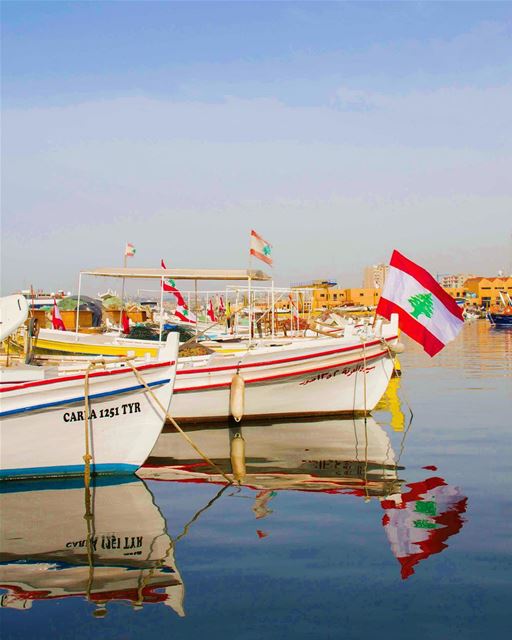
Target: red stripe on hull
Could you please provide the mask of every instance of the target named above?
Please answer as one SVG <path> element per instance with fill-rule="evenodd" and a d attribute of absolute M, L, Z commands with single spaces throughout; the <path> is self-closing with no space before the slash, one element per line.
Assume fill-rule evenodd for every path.
<path fill-rule="evenodd" d="M 37 386 L 52 384 L 71 381 L 81 380 L 85 379 L 85 374 L 78 374 L 80 375 L 66 376 L 45 380 L 22 383 L 0 389 L 0 392 L 5 392 L 24 389 Z M 106 376 L 110 376 L 125 373 L 131 373 L 133 369 L 126 367 L 128 368 L 118 369 L 111 371 L 94 372 L 89 374 L 89 378 L 94 378 Z M 174 362 L 166 362 L 143 365 L 135 368 L 139 371 L 151 369 L 171 366 L 176 363 Z"/>
<path fill-rule="evenodd" d="M 193 369 L 188 369 L 178 370 L 177 375 L 204 373 L 208 373 L 222 371 L 236 370 L 250 368 L 264 367 L 277 364 L 282 364 L 317 358 L 356 350 L 363 351 L 363 343 L 347 347 L 314 353 L 301 356 L 296 356 L 268 361 L 262 361 L 258 362 L 217 367 Z M 375 340 L 370 342 L 365 343 L 366 348 L 380 344 L 380 340 Z M 385 339 L 388 342 L 397 339 L 398 336 L 393 336 Z"/>
<path fill-rule="evenodd" d="M 408 336 L 422 345 L 424 349 L 431 357 L 437 354 L 445 345 L 427 329 L 407 312 L 391 301 L 381 297 L 377 310 L 379 314 L 388 319 L 390 319 L 391 314 L 395 313 L 399 315 L 399 326 Z"/>
<path fill-rule="evenodd" d="M 404 256 L 396 250 L 394 250 L 391 258 L 390 265 L 408 274 L 416 280 L 426 289 L 436 296 L 453 315 L 462 321 L 464 320 L 461 310 L 454 300 L 425 269 L 421 267 Z"/>
<path fill-rule="evenodd" d="M 359 363 L 368 362 L 389 353 L 386 351 L 382 351 L 366 357 L 334 364 L 333 363 L 319 367 L 269 376 L 245 380 L 245 384 L 259 383 L 282 378 L 294 377 L 328 370 L 340 367 L 348 366 Z M 230 387 L 232 382 L 217 383 L 209 385 L 180 388 L 174 388 L 174 394 L 191 391 L 204 390 L 208 390 L 216 388 Z"/>

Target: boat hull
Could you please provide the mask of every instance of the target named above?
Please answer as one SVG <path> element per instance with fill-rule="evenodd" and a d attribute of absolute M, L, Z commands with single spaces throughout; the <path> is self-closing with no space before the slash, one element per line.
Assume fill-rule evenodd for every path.
<path fill-rule="evenodd" d="M 512 327 L 512 314 L 507 314 L 489 313 L 489 319 L 492 325 L 499 327 Z"/>
<path fill-rule="evenodd" d="M 0 438 L 2 444 L 0 454 L 0 479 L 9 479 L 30 477 L 83 475 L 86 431 L 84 406 L 85 374 L 81 374 L 12 385 L 1 389 Z M 90 469 L 92 474 L 114 474 L 133 473 L 146 459 L 161 431 L 165 416 L 155 400 L 135 376 L 131 368 L 125 365 L 118 365 L 89 375 L 90 452 L 92 456 Z M 175 359 L 147 364 L 136 368 L 165 410 L 169 407 L 173 389 L 176 363 Z M 172 336 L 174 358 L 177 352 L 177 339 Z"/>
<path fill-rule="evenodd" d="M 258 419 L 264 416 L 325 415 L 341 414 L 350 415 L 367 413 L 373 409 L 384 393 L 393 372 L 393 360 L 386 346 L 379 340 L 370 341 L 364 345 L 359 341 L 348 346 L 342 339 L 305 340 L 275 353 L 247 353 L 243 356 L 231 355 L 213 355 L 204 366 L 190 367 L 187 359 L 180 360 L 171 410 L 173 417 L 182 421 L 226 420 L 230 414 L 230 391 L 232 376 L 238 372 L 245 380 L 244 419 Z"/>

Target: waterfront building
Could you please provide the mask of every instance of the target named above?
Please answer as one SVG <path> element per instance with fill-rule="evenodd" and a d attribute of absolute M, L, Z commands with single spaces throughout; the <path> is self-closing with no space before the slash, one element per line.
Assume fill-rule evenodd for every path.
<path fill-rule="evenodd" d="M 468 279 L 464 284 L 464 288 L 467 293 L 466 297 L 477 304 L 488 307 L 494 304 L 500 304 L 500 293 L 512 295 L 512 276 L 508 277 L 473 277 Z"/>
<path fill-rule="evenodd" d="M 383 264 L 379 264 L 366 267 L 364 271 L 363 288 L 366 289 L 382 289 L 386 278 L 389 271 L 389 265 Z"/>
<path fill-rule="evenodd" d="M 457 274 L 453 275 L 445 274 L 438 277 L 439 284 L 446 289 L 459 289 L 463 288 L 464 284 L 468 279 L 477 277 L 473 274 Z"/>

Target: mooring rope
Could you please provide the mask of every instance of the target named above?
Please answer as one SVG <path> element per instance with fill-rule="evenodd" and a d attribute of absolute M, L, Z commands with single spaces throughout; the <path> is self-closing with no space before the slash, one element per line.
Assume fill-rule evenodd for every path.
<path fill-rule="evenodd" d="M 226 475 L 191 439 L 181 428 L 174 418 L 168 413 L 153 391 L 147 384 L 140 372 L 132 361 L 134 360 L 135 356 L 117 358 L 116 363 L 125 362 L 130 368 L 139 382 L 151 396 L 162 412 L 165 417 L 203 459 L 214 469 L 225 478 L 228 483 L 233 484 L 233 480 Z M 91 362 L 86 369 L 84 381 L 84 405 L 85 452 L 83 457 L 84 463 L 84 482 L 86 487 L 89 487 L 91 474 L 90 468 L 93 458 L 90 451 L 91 432 L 90 423 L 89 396 L 89 377 L 92 370 L 96 368 L 105 368 L 105 364 L 112 364 L 112 360 L 108 362 L 103 359 Z"/>

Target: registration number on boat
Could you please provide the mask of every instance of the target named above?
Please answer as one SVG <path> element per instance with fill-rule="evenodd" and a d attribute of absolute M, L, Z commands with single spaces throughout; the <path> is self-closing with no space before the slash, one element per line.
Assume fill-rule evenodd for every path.
<path fill-rule="evenodd" d="M 133 402 L 131 403 L 126 403 L 114 407 L 98 409 L 98 410 L 92 408 L 89 413 L 89 419 L 113 418 L 119 416 L 127 415 L 141 412 L 140 402 Z M 83 421 L 85 418 L 85 411 L 82 410 L 66 412 L 63 415 L 63 421 L 68 422 Z"/>

